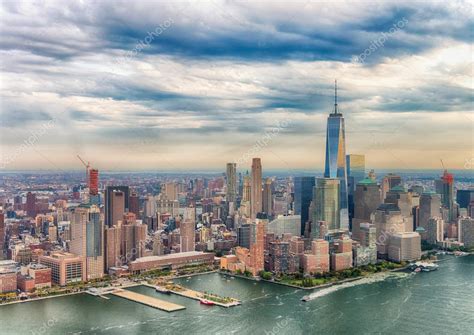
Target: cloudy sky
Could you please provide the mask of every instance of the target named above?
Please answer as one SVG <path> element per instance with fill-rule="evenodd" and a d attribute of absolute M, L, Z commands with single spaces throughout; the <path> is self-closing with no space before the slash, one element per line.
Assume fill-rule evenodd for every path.
<path fill-rule="evenodd" d="M 338 80 L 339 109 L 345 115 L 347 152 L 366 154 L 367 167 L 400 169 L 421 168 L 440 168 L 439 157 L 451 168 L 464 168 L 473 158 L 472 57 L 473 35 L 472 2 L 454 1 L 381 2 L 259 1 L 70 1 L 2 1 L 0 13 L 1 106 L 0 145 L 3 169 L 80 169 L 77 153 L 102 170 L 147 169 L 222 169 L 227 161 L 242 161 L 241 168 L 248 167 L 247 156 L 261 156 L 264 168 L 323 169 L 326 119 L 334 107 L 334 79 Z"/>

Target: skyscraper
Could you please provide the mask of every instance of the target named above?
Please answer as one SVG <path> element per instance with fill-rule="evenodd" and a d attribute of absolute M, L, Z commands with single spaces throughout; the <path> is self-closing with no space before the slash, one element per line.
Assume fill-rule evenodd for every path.
<path fill-rule="evenodd" d="M 132 192 L 129 198 L 129 212 L 134 213 L 138 219 L 139 216 L 139 197 L 137 193 L 136 192 Z"/>
<path fill-rule="evenodd" d="M 422 227 L 423 229 L 420 234 L 422 239 L 423 240 L 427 239 L 428 235 L 427 233 L 428 229 L 428 225 L 430 218 L 438 217 L 442 214 L 440 214 L 441 201 L 440 197 L 437 193 L 431 192 L 424 192 L 420 197 L 418 226 Z"/>
<path fill-rule="evenodd" d="M 89 172 L 88 176 L 89 180 L 88 181 L 89 187 L 89 191 L 90 195 L 97 195 L 98 193 L 99 175 L 99 171 L 96 169 L 90 169 Z"/>
<path fill-rule="evenodd" d="M 349 154 L 346 157 L 348 192 L 348 207 L 350 223 L 352 223 L 352 219 L 354 216 L 354 193 L 358 182 L 364 179 L 365 175 L 365 155 Z"/>
<path fill-rule="evenodd" d="M 312 199 L 312 195 L 313 189 L 315 185 L 315 177 L 296 177 L 294 183 L 294 214 L 301 216 L 301 235 L 304 235 L 305 228 L 305 224 L 309 221 L 309 207 Z"/>
<path fill-rule="evenodd" d="M 99 278 L 103 277 L 104 269 L 104 244 L 103 223 L 100 218 L 100 211 L 98 207 L 94 205 L 80 205 L 79 207 L 75 208 L 72 214 L 71 229 L 71 236 L 70 251 L 75 254 L 83 257 L 86 264 L 86 275 L 88 280 Z"/>
<path fill-rule="evenodd" d="M 260 158 L 253 158 L 252 162 L 251 179 L 251 217 L 256 219 L 257 214 L 263 211 L 262 202 L 262 169 L 261 162 Z"/>
<path fill-rule="evenodd" d="M 340 179 L 336 178 L 318 178 L 314 189 L 313 196 L 314 212 L 312 216 L 312 225 L 311 236 L 319 236 L 319 231 L 313 231 L 313 228 L 319 229 L 318 224 L 319 221 L 325 221 L 327 225 L 327 229 L 330 231 L 336 230 L 341 228 L 340 223 L 340 210 L 339 203 L 340 205 L 339 197 L 340 193 L 339 189 L 340 183 Z"/>
<path fill-rule="evenodd" d="M 347 179 L 346 158 L 344 117 L 338 110 L 337 97 L 337 83 L 336 81 L 335 92 L 334 112 L 329 115 L 327 123 L 326 144 L 326 154 L 324 178 L 337 178 L 340 180 L 339 187 L 339 205 L 338 205 L 340 217 L 338 221 L 343 229 L 348 229 L 349 225 L 348 210 Z"/>
<path fill-rule="evenodd" d="M 1 261 L 4 257 L 5 241 L 5 226 L 3 209 L 0 208 L 0 259 Z"/>
<path fill-rule="evenodd" d="M 100 201 L 99 194 L 98 195 L 99 177 L 99 171 L 96 169 L 90 169 L 88 172 L 87 177 L 88 175 L 88 181 L 87 181 L 89 188 L 89 203 L 91 204 L 98 205 Z"/>
<path fill-rule="evenodd" d="M 442 191 L 441 198 L 443 206 L 448 209 L 449 220 L 450 222 L 456 219 L 454 211 L 454 193 L 453 189 L 454 179 L 453 175 L 446 170 L 445 169 L 442 178 L 441 176 L 442 186 Z"/>
<path fill-rule="evenodd" d="M 266 233 L 266 228 L 269 220 L 263 219 L 256 219 L 250 226 L 250 248 L 249 252 L 250 256 L 250 263 L 252 270 L 254 276 L 264 269 L 264 237 Z"/>
<path fill-rule="evenodd" d="M 361 240 L 360 231 L 360 227 L 361 223 L 367 222 L 371 222 L 371 215 L 378 207 L 381 203 L 381 193 L 380 186 L 373 180 L 369 178 L 366 178 L 358 182 L 354 194 L 354 216 L 352 220 L 352 238 L 356 240 Z"/>
<path fill-rule="evenodd" d="M 36 197 L 34 193 L 28 192 L 26 198 L 26 209 L 27 215 L 31 217 L 35 217 L 36 213 Z"/>
<path fill-rule="evenodd" d="M 263 189 L 263 194 L 262 198 L 263 204 L 263 211 L 270 217 L 272 217 L 273 213 L 273 205 L 272 186 L 272 182 L 271 178 L 266 178 Z"/>
<path fill-rule="evenodd" d="M 195 220 L 193 220 L 193 218 L 188 216 L 188 217 L 183 220 L 180 224 L 180 251 L 183 252 L 195 251 Z"/>
<path fill-rule="evenodd" d="M 237 188 L 236 163 L 227 163 L 226 168 L 226 188 L 227 186 L 226 198 L 227 202 L 231 202 L 235 204 L 236 199 L 237 195 Z"/>
<path fill-rule="evenodd" d="M 123 216 L 126 211 L 125 205 L 126 199 L 125 193 L 119 190 L 115 190 L 109 194 L 109 201 L 106 201 L 111 204 L 109 208 L 110 212 L 109 223 L 109 227 L 114 226 L 112 225 L 117 225 L 117 222 L 122 219 Z"/>
<path fill-rule="evenodd" d="M 387 194 L 392 188 L 396 186 L 401 185 L 401 177 L 398 175 L 391 173 L 390 173 L 384 177 L 382 183 L 382 201 L 386 199 L 385 198 Z"/>
<path fill-rule="evenodd" d="M 460 208 L 464 208 L 468 209 L 471 202 L 474 201 L 474 189 L 458 189 L 456 195 L 456 200 L 459 205 Z"/>
<path fill-rule="evenodd" d="M 119 191 L 123 192 L 123 212 L 118 216 L 121 217 L 124 212 L 128 211 L 129 207 L 129 186 L 107 186 L 105 193 L 105 223 L 108 227 L 112 227 L 117 222 L 112 221 L 112 214 L 114 209 L 112 205 L 112 201 L 114 191 Z"/>

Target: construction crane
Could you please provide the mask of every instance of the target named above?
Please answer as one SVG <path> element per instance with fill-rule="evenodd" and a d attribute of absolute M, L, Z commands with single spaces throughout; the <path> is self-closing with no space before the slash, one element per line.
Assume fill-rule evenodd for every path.
<path fill-rule="evenodd" d="M 88 188 L 89 186 L 89 176 L 90 162 L 88 162 L 86 163 L 78 154 L 77 156 L 78 158 L 86 168 L 86 181 Z"/>
<path fill-rule="evenodd" d="M 444 171 L 447 171 L 443 162 L 442 158 L 440 158 L 441 163 Z"/>

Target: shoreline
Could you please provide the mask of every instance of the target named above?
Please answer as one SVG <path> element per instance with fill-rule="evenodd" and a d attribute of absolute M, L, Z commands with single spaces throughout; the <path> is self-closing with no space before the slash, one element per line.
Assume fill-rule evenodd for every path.
<path fill-rule="evenodd" d="M 348 278 L 341 280 L 310 287 L 303 287 L 291 284 L 276 281 L 268 280 L 258 277 L 247 277 L 242 275 L 225 272 L 218 269 L 199 273 L 195 273 L 177 276 L 166 279 L 172 281 L 172 280 L 216 273 L 223 275 L 245 279 L 256 282 L 261 281 L 297 289 L 306 290 L 306 291 L 320 289 L 358 280 L 365 278 L 369 278 L 373 275 L 386 272 L 395 272 L 407 270 L 409 266 L 408 263 L 405 267 L 398 268 L 379 272 L 375 272 L 368 275 L 351 278 Z M 66 296 L 81 294 L 87 294 L 87 289 L 82 291 L 41 297 L 14 301 L 3 303 L 0 302 L 0 307 L 9 305 L 25 303 Z M 125 288 L 141 286 L 147 286 L 151 288 L 152 284 L 148 284 L 145 280 L 141 282 L 130 282 L 119 287 L 121 288 Z"/>
<path fill-rule="evenodd" d="M 410 266 L 406 264 L 406 266 L 399 268 L 378 272 L 375 272 L 364 276 L 360 276 L 352 278 L 348 278 L 336 281 L 315 286 L 308 287 L 304 287 L 277 281 L 267 280 L 262 278 L 250 277 L 245 277 L 247 276 L 218 271 L 219 274 L 224 275 L 232 276 L 254 281 L 256 282 L 261 281 L 276 284 L 298 289 L 307 290 L 313 290 L 318 289 L 325 288 L 341 284 L 354 281 L 365 278 L 369 278 L 373 275 L 381 273 L 390 272 L 394 272 L 406 270 Z"/>
<path fill-rule="evenodd" d="M 61 294 L 55 295 L 51 295 L 43 297 L 40 297 L 23 300 L 11 301 L 13 302 L 0 303 L 0 307 L 9 305 L 25 303 L 37 301 L 54 298 L 59 297 L 69 296 L 73 295 L 82 294 L 86 293 L 86 291 L 81 291 L 77 292 L 74 292 Z"/>

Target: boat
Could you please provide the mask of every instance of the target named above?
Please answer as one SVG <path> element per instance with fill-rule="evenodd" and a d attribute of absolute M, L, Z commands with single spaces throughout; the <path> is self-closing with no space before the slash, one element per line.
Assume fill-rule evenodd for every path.
<path fill-rule="evenodd" d="M 205 299 L 200 299 L 200 304 L 212 306 L 216 304 L 215 303 L 209 300 Z"/>
<path fill-rule="evenodd" d="M 460 257 L 467 256 L 469 253 L 464 252 L 460 251 L 455 251 L 454 254 L 455 256 Z"/>
<path fill-rule="evenodd" d="M 307 294 L 305 297 L 304 295 L 301 299 L 301 301 L 304 301 L 305 302 L 310 300 L 310 298 Z"/>
<path fill-rule="evenodd" d="M 429 272 L 437 270 L 439 266 L 437 264 L 428 262 L 416 262 L 410 265 L 411 269 L 415 272 L 419 272 L 423 271 L 424 272 Z"/>
<path fill-rule="evenodd" d="M 170 294 L 171 292 L 170 290 L 164 287 L 156 286 L 156 292 L 167 294 Z"/>

